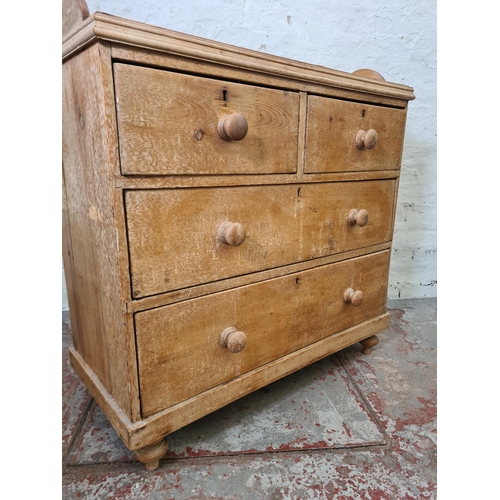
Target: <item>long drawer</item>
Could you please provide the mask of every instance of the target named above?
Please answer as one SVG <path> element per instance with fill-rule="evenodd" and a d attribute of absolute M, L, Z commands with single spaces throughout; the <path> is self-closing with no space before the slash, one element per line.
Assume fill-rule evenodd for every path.
<path fill-rule="evenodd" d="M 298 93 L 265 88 L 170 72 L 162 70 L 116 63 L 114 69 L 121 164 L 123 174 L 173 175 L 283 173 L 291 173 L 297 170 L 299 100 Z M 221 123 L 230 115 L 237 116 L 237 121 Z M 246 134 L 240 130 L 241 120 L 247 124 Z M 226 131 L 221 136 L 219 125 Z"/>
<path fill-rule="evenodd" d="M 135 314 L 142 414 L 146 417 L 319 340 L 385 312 L 390 251 L 381 252 L 309 270 L 219 293 Z M 247 345 L 237 354 L 222 345 L 221 334 L 232 327 L 235 332 L 243 332 Z M 345 301 L 345 293 L 349 288 L 358 295 L 349 303 Z"/>
<path fill-rule="evenodd" d="M 126 208 L 133 294 L 134 299 L 204 283 L 250 273 L 390 241 L 392 226 L 395 180 L 384 180 L 315 184 L 186 189 L 136 190 L 126 192 Z M 353 211 L 368 217 L 367 221 L 359 218 L 349 221 L 349 216 Z"/>

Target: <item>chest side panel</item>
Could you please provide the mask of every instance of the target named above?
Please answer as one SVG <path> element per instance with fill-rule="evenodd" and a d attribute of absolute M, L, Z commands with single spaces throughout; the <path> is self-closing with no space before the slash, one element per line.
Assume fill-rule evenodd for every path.
<path fill-rule="evenodd" d="M 135 364 L 127 358 L 136 356 L 127 327 L 127 316 L 124 311 L 123 300 L 129 288 L 128 277 L 120 265 L 127 257 L 127 251 L 123 244 L 124 226 L 118 223 L 116 217 L 122 203 L 121 192 L 115 189 L 112 180 L 116 143 L 112 136 L 111 110 L 106 107 L 107 84 L 102 52 L 106 49 L 96 44 L 63 63 L 63 170 L 66 192 L 66 229 L 71 246 L 71 257 L 65 260 L 66 272 L 71 275 L 69 296 L 72 315 L 76 315 L 78 332 L 75 338 L 76 349 L 123 411 L 130 417 L 134 416 L 134 403 L 137 408 L 138 398 L 133 396 L 135 382 L 137 392 L 137 378 L 133 370 Z"/>

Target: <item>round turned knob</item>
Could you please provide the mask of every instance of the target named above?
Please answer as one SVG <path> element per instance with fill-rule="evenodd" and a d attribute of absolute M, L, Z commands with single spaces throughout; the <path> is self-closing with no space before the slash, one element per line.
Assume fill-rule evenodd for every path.
<path fill-rule="evenodd" d="M 222 139 L 229 141 L 239 141 L 243 139 L 247 134 L 248 130 L 248 123 L 246 119 L 242 114 L 238 113 L 231 113 L 233 114 L 226 115 L 221 118 L 218 123 L 218 132 Z"/>
<path fill-rule="evenodd" d="M 220 242 L 232 246 L 239 246 L 245 241 L 246 237 L 246 230 L 240 223 L 236 222 L 224 222 L 219 226 L 217 235 Z"/>
<path fill-rule="evenodd" d="M 234 353 L 238 353 L 244 349 L 247 342 L 247 338 L 245 333 L 241 331 L 237 331 L 236 327 L 228 327 L 222 332 L 220 341 L 222 346 L 227 348 L 230 352 Z"/>
<path fill-rule="evenodd" d="M 361 227 L 365 226 L 368 222 L 368 214 L 367 210 L 363 209 L 359 210 L 355 209 L 351 209 L 348 216 L 348 220 L 349 224 L 354 225 Z"/>
<path fill-rule="evenodd" d="M 345 290 L 344 295 L 344 302 L 348 304 L 352 304 L 353 306 L 357 307 L 361 305 L 364 299 L 364 295 L 360 290 L 356 290 L 356 291 L 351 288 L 349 288 Z"/>
<path fill-rule="evenodd" d="M 371 150 L 377 145 L 378 141 L 378 136 L 377 132 L 373 129 L 367 130 L 369 131 L 359 130 L 356 136 L 355 141 L 356 147 L 359 149 L 366 149 Z"/>

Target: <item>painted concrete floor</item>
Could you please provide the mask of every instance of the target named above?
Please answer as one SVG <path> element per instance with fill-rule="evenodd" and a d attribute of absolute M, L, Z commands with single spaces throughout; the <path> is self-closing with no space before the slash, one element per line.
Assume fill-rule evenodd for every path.
<path fill-rule="evenodd" d="M 379 335 L 380 342 L 368 356 L 362 354 L 360 344 L 352 346 L 266 387 L 168 436 L 169 451 L 157 470 L 150 472 L 124 446 L 71 368 L 67 353 L 71 338 L 68 313 L 63 313 L 63 404 L 62 413 L 63 499 L 233 499 L 242 500 L 273 499 L 388 499 L 395 500 L 436 498 L 437 485 L 436 410 L 436 298 L 389 301 L 389 310 L 392 314 L 391 327 Z"/>

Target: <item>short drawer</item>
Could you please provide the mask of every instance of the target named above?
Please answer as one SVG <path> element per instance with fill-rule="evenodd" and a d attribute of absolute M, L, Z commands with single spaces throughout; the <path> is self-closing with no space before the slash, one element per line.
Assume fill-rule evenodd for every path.
<path fill-rule="evenodd" d="M 133 297 L 138 298 L 299 262 L 390 241 L 391 237 L 395 188 L 395 179 L 388 180 L 217 188 L 135 190 L 126 192 L 126 209 Z M 358 215 L 357 220 L 352 218 L 353 213 Z"/>
<path fill-rule="evenodd" d="M 171 175 L 216 174 L 290 173 L 297 171 L 299 98 L 297 93 L 222 81 L 148 68 L 115 63 L 114 69 L 121 166 L 123 174 Z M 243 139 L 242 119 L 247 124 L 247 132 Z"/>
<path fill-rule="evenodd" d="M 135 314 L 142 414 L 146 417 L 319 340 L 385 312 L 390 251 L 381 252 L 235 289 Z M 223 345 L 222 333 L 232 327 L 232 332 L 239 331 L 239 346 L 246 344 L 240 352 L 232 352 Z M 347 289 L 356 291 L 356 306 L 343 300 Z"/>
<path fill-rule="evenodd" d="M 400 169 L 406 117 L 406 110 L 350 102 L 316 96 L 308 96 L 305 173 L 313 173 L 353 171 L 388 170 Z"/>

